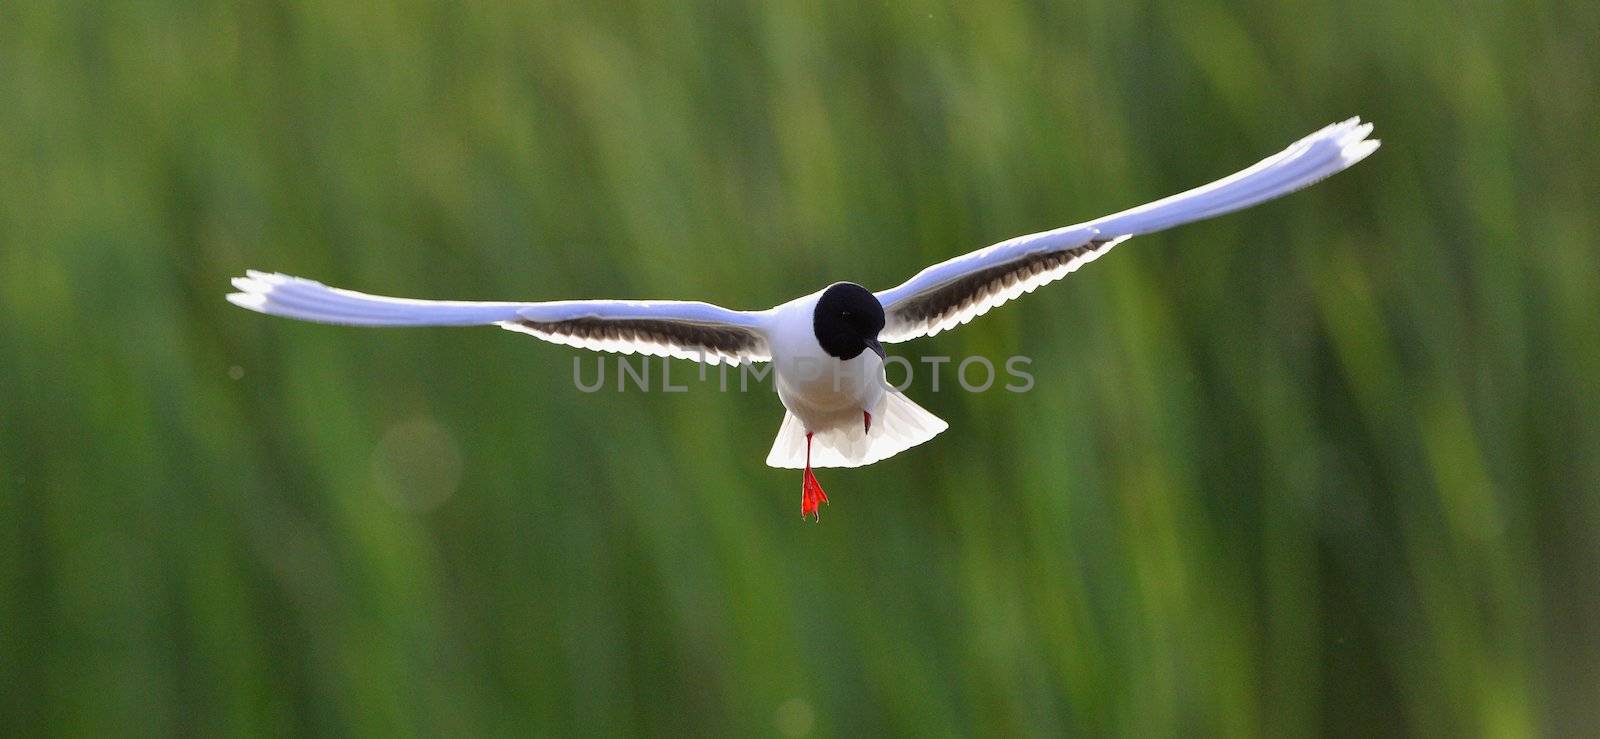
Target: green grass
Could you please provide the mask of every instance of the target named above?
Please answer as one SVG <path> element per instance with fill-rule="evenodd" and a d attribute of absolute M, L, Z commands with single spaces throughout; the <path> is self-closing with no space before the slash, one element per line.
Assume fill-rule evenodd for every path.
<path fill-rule="evenodd" d="M 0 7 L 0 733 L 969 735 L 974 733 L 1574 735 L 1600 727 L 1600 227 L 1596 3 L 1089 3 L 1042 6 L 825 3 L 17 2 Z M 497 330 L 360 331 L 266 319 L 225 304 L 226 279 L 252 266 L 387 294 L 464 298 L 703 297 L 732 307 L 765 307 L 841 277 L 884 288 L 930 262 L 1008 237 L 1090 218 L 1222 176 L 1327 123 L 1356 113 L 1376 122 L 1385 148 L 1353 170 L 1293 197 L 1216 221 L 1133 241 L 1065 281 L 906 352 L 1034 357 L 1032 393 L 911 392 L 953 427 L 933 442 L 868 469 L 823 472 L 831 499 L 819 526 L 798 521 L 799 475 L 761 464 L 782 412 L 768 393 L 577 393 L 570 351 Z"/>

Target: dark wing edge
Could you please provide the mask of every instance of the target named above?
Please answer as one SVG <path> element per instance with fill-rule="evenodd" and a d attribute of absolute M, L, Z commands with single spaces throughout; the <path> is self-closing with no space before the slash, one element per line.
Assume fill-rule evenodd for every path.
<path fill-rule="evenodd" d="M 1004 302 L 1065 276 L 1130 236 L 1149 233 L 1243 209 L 1297 191 L 1363 160 L 1380 146 L 1379 141 L 1366 138 L 1374 128 L 1353 118 L 1326 127 L 1245 169 L 1202 186 L 1082 224 L 1018 238 L 934 265 L 900 286 L 877 294 L 886 311 L 886 326 L 879 339 L 891 343 L 934 334 L 965 323 Z"/>
<path fill-rule="evenodd" d="M 1070 248 L 1024 253 L 1013 259 L 958 275 L 949 280 L 911 294 L 898 297 L 885 305 L 886 324 L 879 337 L 882 342 L 894 343 L 933 335 L 967 323 L 997 306 L 1066 276 L 1128 238 L 1122 236 L 1109 239 L 1093 239 Z"/>
<path fill-rule="evenodd" d="M 768 340 L 754 314 L 724 309 L 706 304 L 688 304 L 700 312 L 713 311 L 722 314 L 717 320 L 701 320 L 687 317 L 661 316 L 659 310 L 648 311 L 659 315 L 638 315 L 608 311 L 579 315 L 549 315 L 552 311 L 528 310 L 516 319 L 500 322 L 502 328 L 531 335 L 552 343 L 595 351 L 686 359 L 712 365 L 770 361 L 771 352 Z"/>
<path fill-rule="evenodd" d="M 329 287 L 319 282 L 282 274 L 253 271 L 232 281 L 238 292 L 227 295 L 229 301 L 251 311 L 321 323 L 357 326 L 400 327 L 496 325 L 559 344 L 592 350 L 681 358 L 710 364 L 770 361 L 770 350 L 764 327 L 771 311 L 737 311 L 698 301 L 587 300 L 535 302 L 444 301 L 388 297 Z"/>

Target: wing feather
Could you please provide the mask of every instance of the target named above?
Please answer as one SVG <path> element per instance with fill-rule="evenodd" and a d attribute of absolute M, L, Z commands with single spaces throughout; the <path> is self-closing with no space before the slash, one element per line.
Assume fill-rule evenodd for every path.
<path fill-rule="evenodd" d="M 1367 139 L 1373 127 L 1354 118 L 1325 128 L 1246 169 L 1203 186 L 1089 222 L 1011 239 L 931 266 L 895 288 L 876 293 L 887 317 L 880 341 L 897 342 L 935 334 L 967 322 L 1020 295 L 1063 277 L 1130 237 L 1229 213 L 1294 192 L 1351 166 L 1378 149 L 1379 141 Z"/>
<path fill-rule="evenodd" d="M 231 303 L 262 313 L 330 324 L 385 327 L 495 325 L 563 345 L 599 351 L 675 357 L 712 364 L 769 361 L 771 354 L 764 326 L 765 312 L 734 311 L 704 302 L 595 300 L 539 302 L 490 302 L 419 300 L 373 295 L 331 287 L 315 281 L 284 275 L 252 271 L 232 281 L 238 292 L 226 296 Z"/>

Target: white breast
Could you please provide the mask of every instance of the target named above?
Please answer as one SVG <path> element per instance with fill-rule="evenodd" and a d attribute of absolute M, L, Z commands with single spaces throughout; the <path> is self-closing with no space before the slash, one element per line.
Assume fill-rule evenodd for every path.
<path fill-rule="evenodd" d="M 877 354 L 868 350 L 845 362 L 827 354 L 817 342 L 813 325 L 815 308 L 820 292 L 793 301 L 777 308 L 770 329 L 775 384 L 781 400 L 787 409 L 802 421 L 808 431 L 821 432 L 850 425 L 858 427 L 863 423 L 862 411 L 878 412 L 884 398 L 883 361 Z"/>

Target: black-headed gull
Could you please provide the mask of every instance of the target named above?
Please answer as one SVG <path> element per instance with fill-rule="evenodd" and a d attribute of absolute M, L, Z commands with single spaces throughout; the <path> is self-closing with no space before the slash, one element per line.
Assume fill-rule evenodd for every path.
<path fill-rule="evenodd" d="M 363 326 L 439 326 L 496 325 L 560 344 L 592 350 L 683 358 L 709 363 L 772 362 L 776 390 L 787 411 L 766 462 L 773 467 L 803 469 L 802 516 L 814 514 L 827 499 L 811 469 L 819 467 L 855 467 L 882 460 L 928 440 L 948 425 L 884 382 L 884 344 L 907 341 L 964 324 L 1000 304 L 1064 276 L 1131 237 L 1235 211 L 1293 192 L 1351 166 L 1376 150 L 1380 141 L 1368 139 L 1372 126 L 1352 119 L 1326 127 L 1247 169 L 1198 188 L 1085 223 L 1015 238 L 930 266 L 899 286 L 875 293 L 854 283 L 840 282 L 771 309 L 739 312 L 703 302 L 595 300 L 540 302 L 476 302 L 400 299 L 331 288 L 310 280 L 252 271 L 232 282 L 239 291 L 226 296 L 234 304 L 258 312 L 324 323 Z"/>

